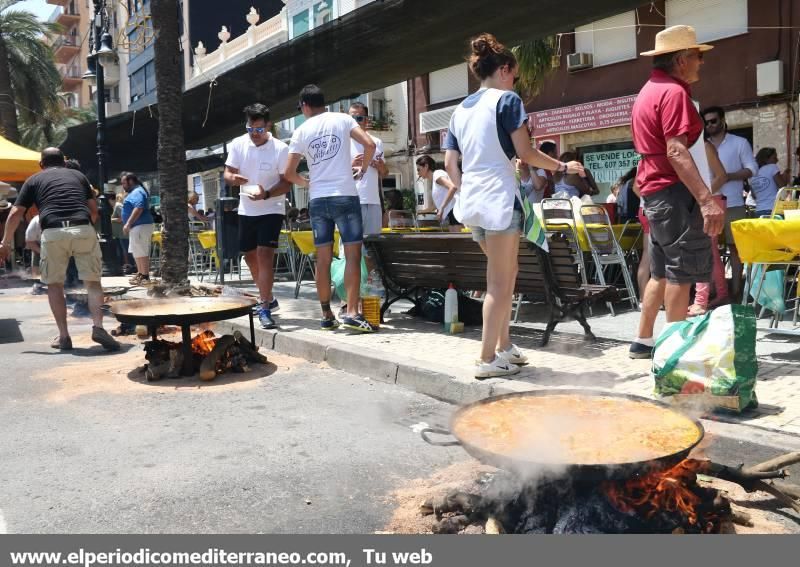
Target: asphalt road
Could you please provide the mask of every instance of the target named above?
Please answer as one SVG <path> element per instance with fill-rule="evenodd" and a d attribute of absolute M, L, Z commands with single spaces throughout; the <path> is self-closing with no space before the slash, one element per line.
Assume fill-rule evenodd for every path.
<path fill-rule="evenodd" d="M 48 348 L 55 331 L 45 298 L 27 296 L 24 288 L 0 290 L 0 533 L 316 533 L 369 533 L 383 529 L 394 509 L 389 494 L 401 485 L 470 458 L 459 448 L 431 447 L 422 442 L 412 427 L 416 424 L 446 425 L 453 407 L 406 390 L 284 356 L 270 356 L 271 365 L 251 374 L 226 376 L 208 384 L 189 378 L 148 384 L 136 367 L 145 362 L 136 338 L 129 339 L 123 352 L 108 355 L 87 339 L 91 323 L 73 319 L 74 353 L 64 355 Z M 777 435 L 733 439 L 716 432 L 707 452 L 713 459 L 732 464 L 757 462 L 796 447 L 774 445 Z"/>

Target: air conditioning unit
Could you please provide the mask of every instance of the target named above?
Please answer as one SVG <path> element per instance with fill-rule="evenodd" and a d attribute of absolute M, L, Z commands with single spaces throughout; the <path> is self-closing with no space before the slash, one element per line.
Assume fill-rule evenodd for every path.
<path fill-rule="evenodd" d="M 576 71 L 584 69 L 592 68 L 593 64 L 593 55 L 590 53 L 573 53 L 567 55 L 567 67 L 568 71 Z"/>
<path fill-rule="evenodd" d="M 458 105 L 453 105 L 453 106 L 426 112 L 419 114 L 420 126 L 420 133 L 428 133 L 446 129 L 449 127 L 450 119 Z"/>
<path fill-rule="evenodd" d="M 757 96 L 765 96 L 784 93 L 784 66 L 781 60 L 757 64 Z"/>

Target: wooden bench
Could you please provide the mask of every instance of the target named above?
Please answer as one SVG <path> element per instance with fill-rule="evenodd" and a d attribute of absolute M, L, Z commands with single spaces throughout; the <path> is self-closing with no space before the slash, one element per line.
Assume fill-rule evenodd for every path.
<path fill-rule="evenodd" d="M 460 290 L 486 291 L 487 259 L 470 234 L 445 233 L 413 234 L 385 234 L 366 237 L 365 243 L 381 272 L 385 288 L 390 292 L 381 308 L 381 318 L 392 303 L 403 298 L 409 299 L 420 306 L 422 292 L 427 289 L 446 288 L 450 282 Z M 556 233 L 549 240 L 550 252 L 546 253 L 526 240 L 520 239 L 519 270 L 514 293 L 543 299 L 549 307 L 549 318 L 541 345 L 546 345 L 557 324 L 571 316 L 584 327 L 586 339 L 595 340 L 585 316 L 586 307 L 593 302 L 613 300 L 616 293 L 614 286 L 583 285 L 573 253 L 564 234 Z"/>

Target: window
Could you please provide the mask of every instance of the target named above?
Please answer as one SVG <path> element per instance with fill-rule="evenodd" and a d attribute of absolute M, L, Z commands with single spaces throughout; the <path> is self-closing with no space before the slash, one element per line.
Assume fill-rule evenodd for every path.
<path fill-rule="evenodd" d="M 460 64 L 433 72 L 429 74 L 429 80 L 430 100 L 431 104 L 435 104 L 465 97 L 468 93 L 468 71 L 466 62 Z"/>
<path fill-rule="evenodd" d="M 130 75 L 130 90 L 131 102 L 135 102 L 141 98 L 146 94 L 145 85 L 145 69 L 143 68 Z"/>
<path fill-rule="evenodd" d="M 304 11 L 300 13 L 293 16 L 292 23 L 292 36 L 296 37 L 305 33 L 310 30 L 309 23 L 309 11 Z"/>
<path fill-rule="evenodd" d="M 684 24 L 693 26 L 697 32 L 698 42 L 708 42 L 747 33 L 748 20 L 747 5 L 747 0 L 666 0 L 666 26 Z"/>
<path fill-rule="evenodd" d="M 290 14 L 290 40 L 330 21 L 335 15 L 335 0 L 312 0 L 304 5 L 308 6 L 295 14 Z"/>
<path fill-rule="evenodd" d="M 637 58 L 636 43 L 636 19 L 634 10 L 611 17 L 599 20 L 585 26 L 575 28 L 575 52 L 580 53 L 591 53 L 593 57 L 593 66 L 596 67 L 633 59 Z"/>
<path fill-rule="evenodd" d="M 148 94 L 155 91 L 156 87 L 155 69 L 154 60 L 146 64 L 144 68 L 145 72 L 145 92 Z"/>

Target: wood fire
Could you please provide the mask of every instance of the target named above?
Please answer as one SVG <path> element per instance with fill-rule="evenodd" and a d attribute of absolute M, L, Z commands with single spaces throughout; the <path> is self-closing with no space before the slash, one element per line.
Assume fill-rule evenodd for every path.
<path fill-rule="evenodd" d="M 232 335 L 217 337 L 209 330 L 204 330 L 191 340 L 191 349 L 194 367 L 199 374 L 200 379 L 205 381 L 212 380 L 218 375 L 228 371 L 240 373 L 250 371 L 248 363 L 254 362 L 263 364 L 267 362 L 267 358 L 259 353 L 241 333 L 237 331 Z M 148 381 L 155 381 L 165 378 L 179 378 L 184 356 L 179 343 L 159 339 L 146 342 L 144 346 L 148 363 L 145 367 L 145 374 Z"/>

